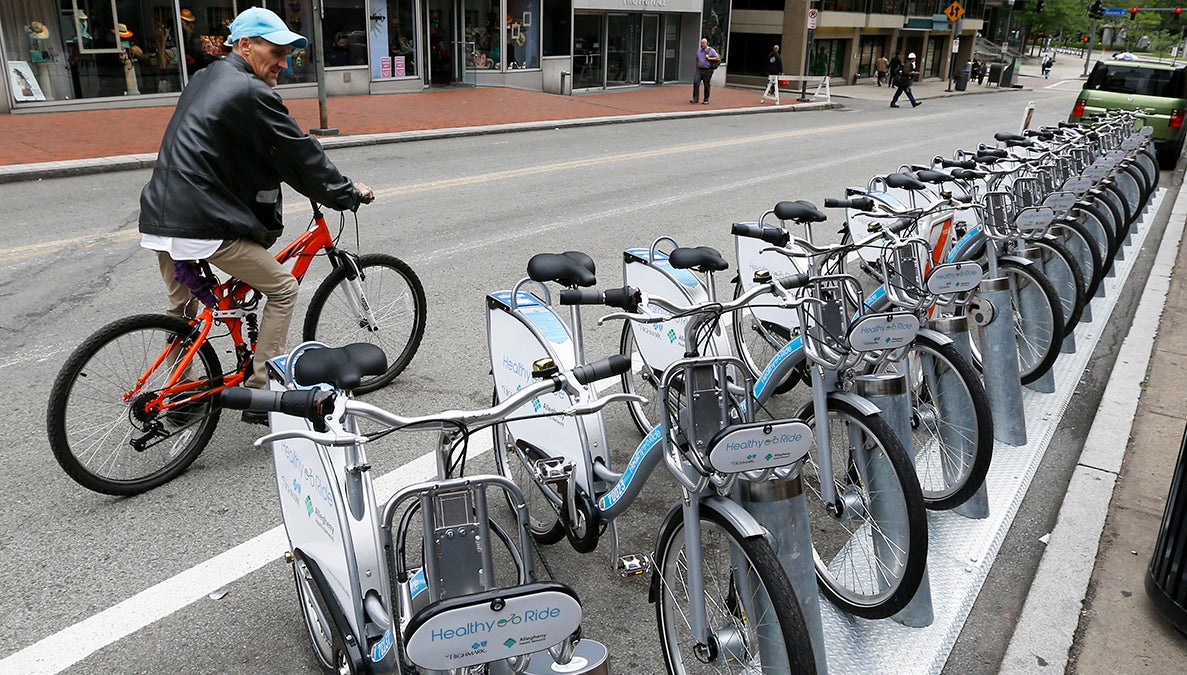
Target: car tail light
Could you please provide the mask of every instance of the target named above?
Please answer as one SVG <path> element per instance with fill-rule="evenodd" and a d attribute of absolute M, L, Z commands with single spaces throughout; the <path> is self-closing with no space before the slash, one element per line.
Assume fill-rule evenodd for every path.
<path fill-rule="evenodd" d="M 1184 109 L 1173 109 L 1171 113 L 1169 124 L 1170 128 L 1179 128 L 1183 125 L 1185 114 Z"/>
<path fill-rule="evenodd" d="M 1082 98 L 1077 100 L 1075 104 L 1071 113 L 1071 117 L 1080 117 L 1083 115 L 1087 100 Z"/>

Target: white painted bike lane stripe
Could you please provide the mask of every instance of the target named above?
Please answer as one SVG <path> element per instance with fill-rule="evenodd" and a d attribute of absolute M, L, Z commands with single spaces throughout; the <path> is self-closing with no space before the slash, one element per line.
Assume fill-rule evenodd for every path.
<path fill-rule="evenodd" d="M 93 653 L 158 621 L 278 559 L 289 546 L 283 526 L 278 526 L 153 586 L 107 609 L 38 641 L 0 661 L 0 672 L 36 675 L 57 673 L 81 661 Z M 433 478 L 437 474 L 434 456 L 430 452 L 380 477 L 374 484 L 377 494 L 391 494 L 408 485 Z M 477 457 L 491 450 L 489 438 L 471 439 L 469 458 Z"/>

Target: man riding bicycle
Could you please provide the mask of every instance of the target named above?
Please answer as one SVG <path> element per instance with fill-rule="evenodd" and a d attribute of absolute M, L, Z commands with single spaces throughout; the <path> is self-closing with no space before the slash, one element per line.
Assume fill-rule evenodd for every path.
<path fill-rule="evenodd" d="M 183 92 L 165 134 L 150 181 L 142 191 L 139 224 L 143 247 L 157 251 L 159 266 L 169 294 L 169 315 L 191 316 L 197 306 L 190 290 L 177 276 L 178 262 L 205 260 L 267 296 L 261 319 L 252 373 L 244 384 L 250 387 L 267 387 L 265 363 L 283 350 L 298 292 L 298 280 L 266 251 L 283 231 L 280 182 L 286 183 L 304 195 L 335 210 L 352 210 L 374 197 L 374 191 L 363 183 L 353 183 L 339 172 L 317 141 L 300 129 L 274 88 L 293 48 L 305 48 L 307 39 L 289 30 L 279 16 L 268 10 L 253 7 L 239 14 L 231 25 L 230 54 L 198 72 Z M 244 412 L 244 421 L 266 424 L 266 414 Z"/>

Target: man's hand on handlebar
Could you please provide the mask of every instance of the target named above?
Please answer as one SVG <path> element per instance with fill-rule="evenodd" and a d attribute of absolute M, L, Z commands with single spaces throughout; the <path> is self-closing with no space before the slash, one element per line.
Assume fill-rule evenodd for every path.
<path fill-rule="evenodd" d="M 361 182 L 355 182 L 353 185 L 360 194 L 360 202 L 364 204 L 370 204 L 375 198 L 375 192 L 373 188 Z"/>

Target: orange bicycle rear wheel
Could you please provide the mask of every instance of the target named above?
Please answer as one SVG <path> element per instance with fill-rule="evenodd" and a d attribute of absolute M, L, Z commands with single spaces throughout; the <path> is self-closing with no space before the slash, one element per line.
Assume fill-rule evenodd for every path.
<path fill-rule="evenodd" d="M 187 321 L 163 315 L 136 315 L 111 323 L 87 339 L 67 358 L 52 387 L 47 414 L 47 432 L 55 458 L 71 478 L 91 491 L 120 496 L 143 493 L 173 479 L 187 469 L 207 445 L 217 424 L 220 409 L 213 397 L 202 398 L 182 407 L 159 409 L 152 404 L 198 333 Z M 210 384 L 186 389 L 171 399 L 186 399 L 203 390 L 222 386 L 222 374 L 217 355 L 209 343 L 202 343 L 184 379 Z M 147 380 L 137 392 L 129 396 L 137 380 L 147 372 Z M 150 373 L 151 365 L 168 349 L 168 357 Z"/>

